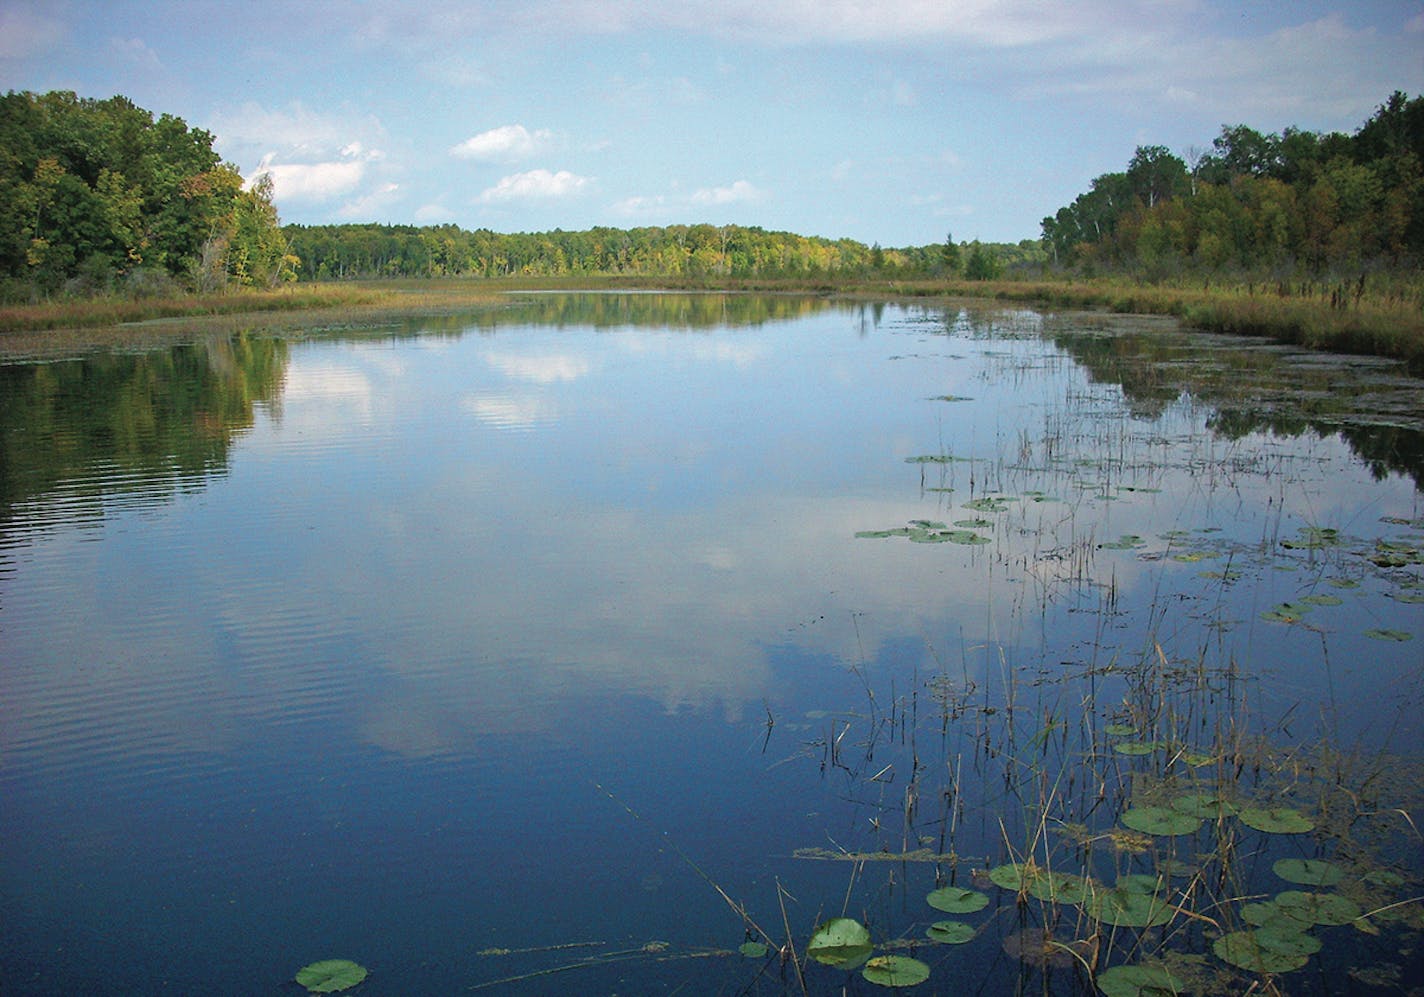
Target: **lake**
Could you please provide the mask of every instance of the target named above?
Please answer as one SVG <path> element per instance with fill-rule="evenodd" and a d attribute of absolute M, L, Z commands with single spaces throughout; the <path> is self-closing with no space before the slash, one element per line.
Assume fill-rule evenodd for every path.
<path fill-rule="evenodd" d="M 140 328 L 133 343 L 11 355 L 0 366 L 0 978 L 5 994 L 302 994 L 296 971 L 324 959 L 353 960 L 370 972 L 353 994 L 871 993 L 930 974 L 913 992 L 1081 993 L 1128 984 L 1131 965 L 1197 993 L 1241 992 L 1267 972 L 1289 993 L 1390 993 L 1420 979 L 1424 713 L 1424 385 L 1383 360 L 1315 356 L 1264 342 L 1188 334 L 1171 320 L 964 304 L 932 306 L 706 294 L 528 294 L 484 311 L 293 335 L 260 329 L 166 341 Z"/>

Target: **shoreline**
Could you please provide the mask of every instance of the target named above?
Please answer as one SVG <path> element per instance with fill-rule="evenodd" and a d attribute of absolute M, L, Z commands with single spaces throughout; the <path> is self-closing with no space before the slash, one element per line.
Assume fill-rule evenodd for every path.
<path fill-rule="evenodd" d="M 0 308 L 0 351 L 9 353 L 24 340 L 34 349 L 105 333 L 102 339 L 121 338 L 143 327 L 154 330 L 181 325 L 187 334 L 261 322 L 301 328 L 352 324 L 381 318 L 499 306 L 510 291 L 672 291 L 741 294 L 808 294 L 849 300 L 870 299 L 930 301 L 972 299 L 1049 307 L 1174 316 L 1190 329 L 1271 339 L 1324 352 L 1368 355 L 1401 361 L 1412 375 L 1424 377 L 1424 308 L 1410 302 L 1406 293 L 1383 296 L 1346 283 L 1289 287 L 1284 284 L 1188 288 L 1138 284 L 1103 279 L 1084 281 L 972 281 L 939 279 L 715 278 L 589 276 L 483 279 L 450 278 L 305 284 L 269 291 L 147 299 L 102 298 Z"/>

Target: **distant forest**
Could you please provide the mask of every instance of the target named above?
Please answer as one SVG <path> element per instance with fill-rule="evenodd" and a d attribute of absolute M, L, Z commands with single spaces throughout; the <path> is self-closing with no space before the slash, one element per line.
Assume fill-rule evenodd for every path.
<path fill-rule="evenodd" d="M 213 151 L 213 136 L 166 113 L 157 117 L 121 96 L 95 101 L 67 92 L 10 92 L 0 99 L 0 300 L 119 293 L 137 295 L 269 286 L 291 280 L 594 275 L 819 279 L 915 276 L 978 279 L 1018 276 L 1120 274 L 1151 281 L 1203 275 L 1253 279 L 1359 276 L 1381 272 L 1415 274 L 1424 258 L 1424 99 L 1394 92 L 1353 135 L 1301 131 L 1264 134 L 1244 125 L 1225 126 L 1210 148 L 1179 157 L 1163 146 L 1139 146 L 1125 171 L 1099 175 L 1086 192 L 1042 221 L 1042 237 L 1006 245 L 945 241 L 920 247 L 891 248 L 742 226 L 701 224 L 504 234 L 449 225 L 280 225 L 267 175 L 248 183 Z"/>
<path fill-rule="evenodd" d="M 1289 129 L 1265 135 L 1244 125 L 1224 126 L 1209 150 L 1192 151 L 1185 161 L 1162 146 L 1139 146 L 1126 170 L 1096 177 L 1086 192 L 1042 222 L 1043 241 L 1054 263 L 1087 271 L 1125 271 L 1153 281 L 1181 274 L 1218 274 L 1265 278 L 1333 276 L 1417 269 L 1424 260 L 1424 99 L 1395 91 L 1352 136 Z"/>
<path fill-rule="evenodd" d="M 424 226 L 346 224 L 317 226 L 288 225 L 283 230 L 302 265 L 302 279 L 331 279 L 379 277 L 629 275 L 696 277 L 802 277 L 889 274 L 956 275 L 984 278 L 998 277 L 1006 266 L 1042 263 L 1047 258 L 1039 242 L 1029 239 L 1017 245 L 956 244 L 950 235 L 943 244 L 889 250 L 848 239 L 833 240 L 741 226 L 704 224 L 503 234 L 484 229 L 468 231 L 454 225 Z"/>

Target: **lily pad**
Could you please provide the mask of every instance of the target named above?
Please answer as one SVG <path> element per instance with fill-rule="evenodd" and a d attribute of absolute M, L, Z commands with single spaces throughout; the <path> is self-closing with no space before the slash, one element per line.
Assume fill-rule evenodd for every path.
<path fill-rule="evenodd" d="M 1352 900 L 1339 894 L 1299 891 L 1287 891 L 1277 896 L 1275 903 L 1289 916 L 1305 923 L 1332 926 L 1348 924 L 1363 915 L 1360 907 Z"/>
<path fill-rule="evenodd" d="M 1007 863 L 989 871 L 988 876 L 992 883 L 1006 889 L 1016 891 L 1024 888 L 1039 875 L 1039 871 L 1035 868 L 1023 863 Z"/>
<path fill-rule="evenodd" d="M 1106 997 L 1156 997 L 1179 994 L 1183 991 L 1184 984 L 1165 970 L 1155 967 L 1119 965 L 1110 968 L 1097 975 L 1096 982 L 1098 987 Z"/>
<path fill-rule="evenodd" d="M 927 980 L 930 975 L 930 967 L 921 961 L 904 956 L 886 955 L 873 958 L 865 966 L 861 974 L 870 982 L 885 987 L 898 988 L 914 986 Z"/>
<path fill-rule="evenodd" d="M 1202 827 L 1202 818 L 1180 812 L 1169 807 L 1155 806 L 1145 806 L 1130 809 L 1122 814 L 1121 821 L 1126 827 L 1148 834 L 1162 836 L 1172 836 L 1192 834 Z"/>
<path fill-rule="evenodd" d="M 1122 535 L 1118 540 L 1101 544 L 1104 549 L 1122 550 L 1133 549 L 1146 545 L 1142 537 L 1135 535 Z"/>
<path fill-rule="evenodd" d="M 981 512 L 1002 512 L 1008 509 L 1007 503 L 1009 499 L 993 497 L 984 497 L 964 503 L 965 508 Z"/>
<path fill-rule="evenodd" d="M 1211 794 L 1188 794 L 1170 801 L 1170 809 L 1182 814 L 1203 819 L 1214 819 L 1224 815 L 1233 816 L 1237 814 L 1239 809 L 1234 803 Z"/>
<path fill-rule="evenodd" d="M 933 923 L 927 930 L 926 935 L 933 941 L 945 944 L 963 944 L 972 940 L 975 934 L 975 929 L 967 923 L 951 920 L 944 920 Z"/>
<path fill-rule="evenodd" d="M 1135 735 L 1137 731 L 1136 727 L 1130 724 L 1122 723 L 1112 723 L 1104 726 L 1104 732 L 1109 735 L 1114 736 L 1128 736 Z"/>
<path fill-rule="evenodd" d="M 1132 893 L 1150 897 L 1162 892 L 1163 882 L 1159 876 L 1149 874 L 1138 873 L 1122 875 L 1118 878 L 1114 888 L 1127 893 Z"/>
<path fill-rule="evenodd" d="M 769 947 L 765 943 L 749 941 L 742 944 L 738 949 L 739 953 L 745 957 L 753 959 L 762 958 L 766 956 L 769 951 Z"/>
<path fill-rule="evenodd" d="M 948 913 L 957 914 L 971 913 L 982 909 L 988 905 L 990 899 L 985 893 L 954 886 L 947 886 L 932 891 L 926 898 L 928 904 L 935 909 Z"/>
<path fill-rule="evenodd" d="M 1088 907 L 1088 912 L 1097 920 L 1116 926 L 1145 928 L 1166 924 L 1175 915 L 1175 908 L 1162 896 L 1151 896 L 1119 889 L 1099 892 Z"/>
<path fill-rule="evenodd" d="M 1409 632 L 1395 629 L 1384 628 L 1368 629 L 1364 632 L 1365 636 L 1375 639 L 1402 642 L 1413 639 L 1413 634 Z"/>
<path fill-rule="evenodd" d="M 822 923 L 813 934 L 807 946 L 806 954 L 822 964 L 848 970 L 857 968 L 865 963 L 873 949 L 869 931 L 856 920 L 849 918 L 834 918 Z"/>
<path fill-rule="evenodd" d="M 330 993 L 342 991 L 355 986 L 365 980 L 368 974 L 367 969 L 352 961 L 340 959 L 317 961 L 300 969 L 296 975 L 296 982 L 312 993 Z"/>
<path fill-rule="evenodd" d="M 1160 742 L 1154 741 L 1139 741 L 1137 742 L 1124 742 L 1113 745 L 1113 750 L 1120 754 L 1131 756 L 1143 756 L 1157 751 L 1161 746 Z"/>
<path fill-rule="evenodd" d="M 1314 829 L 1314 823 L 1292 808 L 1278 807 L 1274 808 L 1243 808 L 1238 815 L 1241 822 L 1254 829 L 1269 833 L 1305 833 Z"/>
<path fill-rule="evenodd" d="M 1058 872 L 1046 873 L 1035 877 L 1028 883 L 1028 892 L 1037 899 L 1047 902 L 1074 905 L 1082 904 L 1092 896 L 1093 888 L 1091 881 L 1081 876 Z"/>
<path fill-rule="evenodd" d="M 1339 597 L 1327 594 L 1315 594 L 1301 598 L 1300 602 L 1315 606 L 1338 606 L 1343 604 L 1343 600 Z"/>
<path fill-rule="evenodd" d="M 1310 960 L 1307 954 L 1277 951 L 1269 947 L 1256 931 L 1236 931 L 1218 938 L 1213 944 L 1213 952 L 1224 961 L 1234 966 L 1251 972 L 1268 973 L 1285 973 L 1301 968 Z"/>
<path fill-rule="evenodd" d="M 1343 869 L 1327 860 L 1287 858 L 1276 861 L 1272 867 L 1275 874 L 1291 883 L 1327 887 L 1337 885 L 1343 878 Z"/>

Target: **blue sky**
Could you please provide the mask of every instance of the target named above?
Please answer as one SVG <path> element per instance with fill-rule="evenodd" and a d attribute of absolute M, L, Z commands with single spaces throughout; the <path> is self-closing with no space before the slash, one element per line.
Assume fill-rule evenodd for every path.
<path fill-rule="evenodd" d="M 503 0 L 391 2 L 146 0 L 0 0 L 0 89 L 69 89 L 90 97 L 122 95 L 215 133 L 217 150 L 249 176 L 271 171 L 283 221 L 439 223 L 513 231 L 704 222 L 742 224 L 898 246 L 971 239 L 1012 241 L 1039 236 L 1039 223 L 1106 171 L 1123 169 L 1139 144 L 1164 144 L 1180 155 L 1209 146 L 1223 124 L 1353 131 L 1393 89 L 1424 94 L 1424 2 L 1002 0 Z"/>

